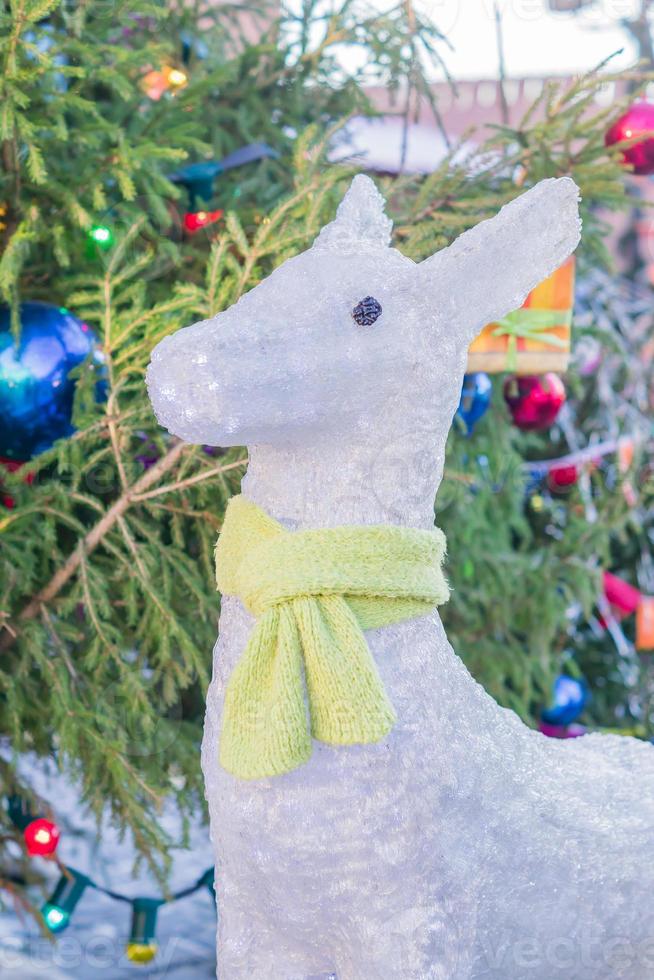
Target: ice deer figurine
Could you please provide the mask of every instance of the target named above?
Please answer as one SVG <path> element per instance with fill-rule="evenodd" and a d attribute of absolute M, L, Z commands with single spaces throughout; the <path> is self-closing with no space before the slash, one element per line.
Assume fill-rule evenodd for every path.
<path fill-rule="evenodd" d="M 237 597 L 224 598 L 208 698 L 202 760 L 210 811 L 219 909 L 218 970 L 219 980 L 523 980 L 652 980 L 654 968 L 654 749 L 633 739 L 601 734 L 559 743 L 526 728 L 513 713 L 499 707 L 472 678 L 448 642 L 437 612 L 366 632 L 366 639 L 398 718 L 390 733 L 375 744 L 342 747 L 315 741 L 309 762 L 286 774 L 254 780 L 238 779 L 221 767 L 218 753 L 225 688 L 254 622 Z M 288 261 L 225 312 L 166 337 L 154 351 L 146 380 L 161 425 L 188 442 L 223 446 L 248 444 L 251 456 L 242 494 L 290 530 L 376 524 L 431 529 L 434 495 L 442 475 L 445 443 L 460 393 L 468 346 L 482 325 L 520 306 L 527 292 L 565 260 L 579 242 L 578 191 L 571 178 L 545 180 L 430 258 L 417 264 L 389 246 L 391 225 L 373 181 L 360 174 L 311 248 Z"/>

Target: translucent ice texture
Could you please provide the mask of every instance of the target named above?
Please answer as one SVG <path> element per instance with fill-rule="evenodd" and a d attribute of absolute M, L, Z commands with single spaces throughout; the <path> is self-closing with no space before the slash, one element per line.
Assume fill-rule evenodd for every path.
<path fill-rule="evenodd" d="M 310 763 L 285 777 L 242 783 L 220 769 L 217 750 L 224 685 L 247 640 L 252 621 L 237 599 L 224 600 L 207 709 L 202 759 L 210 811 L 219 905 L 218 974 L 221 980 L 303 980 L 334 975 L 340 980 L 647 980 L 654 976 L 654 919 L 650 907 L 654 886 L 654 749 L 633 739 L 596 735 L 560 742 L 531 731 L 477 686 L 450 647 L 437 614 L 372 632 L 367 637 L 400 720 L 386 740 L 374 746 L 335 748 L 316 742 Z M 482 324 L 519 306 L 527 292 L 566 258 L 578 242 L 577 188 L 570 179 L 545 181 L 426 261 L 417 265 L 388 247 L 390 226 L 373 183 L 360 175 L 312 249 L 289 261 L 224 314 L 165 339 L 154 352 L 147 383 L 160 420 L 173 432 L 195 442 L 250 443 L 251 460 L 243 492 L 291 528 L 385 522 L 430 527 L 434 492 L 441 478 L 445 441 L 458 401 L 468 344 Z M 367 295 L 379 300 L 383 312 L 371 326 L 357 326 L 350 312 Z"/>
<path fill-rule="evenodd" d="M 409 387 L 418 400 L 426 367 L 430 392 L 454 384 L 453 368 L 462 362 L 467 343 L 489 317 L 516 307 L 522 296 L 575 247 L 578 238 L 577 189 L 571 180 L 546 181 L 504 209 L 500 215 L 465 234 L 452 246 L 419 265 L 388 246 L 391 224 L 383 212 L 384 201 L 369 178 L 357 176 L 339 208 L 336 219 L 323 229 L 313 247 L 287 262 L 227 311 L 166 338 L 154 351 L 148 373 L 150 395 L 161 424 L 188 441 L 223 446 L 237 444 L 311 445 L 349 433 L 364 435 Z M 351 314 L 356 305 L 367 296 L 378 300 L 383 312 L 371 327 L 358 327 Z M 403 427 L 412 420 L 413 411 L 396 419 Z"/>

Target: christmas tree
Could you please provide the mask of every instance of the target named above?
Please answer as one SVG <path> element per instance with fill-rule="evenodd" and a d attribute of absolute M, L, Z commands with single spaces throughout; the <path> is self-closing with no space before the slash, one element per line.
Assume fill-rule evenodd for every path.
<path fill-rule="evenodd" d="M 350 114 L 370 109 L 362 84 L 369 77 L 397 87 L 408 74 L 420 79 L 415 50 L 434 60 L 438 31 L 409 17 L 403 7 L 377 16 L 345 4 L 326 18 L 314 3 L 284 17 L 267 9 L 182 8 L 145 3 L 72 7 L 56 3 L 20 2 L 0 11 L 0 56 L 2 63 L 0 290 L 12 317 L 1 343 L 11 362 L 3 374 L 2 568 L 3 730 L 12 755 L 3 761 L 4 791 L 15 803 L 1 818 L 19 842 L 28 815 L 49 812 L 48 801 L 36 799 L 13 763 L 22 752 L 51 757 L 82 784 L 85 799 L 97 817 L 106 810 L 132 831 L 138 852 L 159 868 L 169 844 L 154 818 L 163 798 L 172 791 L 184 815 L 203 807 L 198 752 L 202 704 L 218 613 L 211 554 L 226 500 L 238 487 L 246 453 L 193 450 L 168 440 L 154 421 L 142 380 L 150 351 L 159 338 L 190 318 L 209 316 L 250 287 L 272 265 L 299 247 L 327 210 L 342 172 L 325 175 L 329 136 Z M 47 375 L 50 395 L 74 362 L 75 403 L 68 419 L 66 400 L 31 404 L 36 423 L 26 427 L 22 390 L 25 374 L 10 354 L 15 338 L 69 344 L 72 330 L 77 347 Z M 6 855 L 2 885 L 20 896 L 34 866 Z M 347 47 L 358 52 L 352 72 L 340 67 L 336 56 Z M 72 321 L 63 303 L 87 322 Z"/>
<path fill-rule="evenodd" d="M 57 801 L 38 801 L 14 763 L 24 753 L 51 757 L 81 785 L 88 806 L 131 830 L 139 853 L 164 871 L 167 842 L 155 818 L 163 798 L 173 795 L 186 815 L 203 804 L 198 749 L 218 610 L 212 552 L 226 502 L 238 489 L 246 451 L 190 446 L 169 438 L 155 423 L 143 380 L 151 350 L 166 334 L 225 309 L 291 255 L 305 248 L 331 216 L 353 171 L 327 163 L 332 134 L 348 115 L 370 111 L 364 84 L 371 80 L 428 93 L 429 59 L 438 61 L 440 34 L 405 7 L 374 17 L 348 3 L 327 18 L 316 4 L 304 4 L 301 16 L 282 20 L 260 11 L 260 41 L 249 43 L 228 8 L 203 10 L 201 32 L 195 7 L 176 12 L 147 3 L 71 7 L 35 0 L 14 3 L 0 14 L 2 202 L 0 289 L 12 313 L 12 335 L 21 338 L 21 303 L 40 300 L 72 310 L 95 334 L 98 346 L 74 368 L 73 431 L 30 456 L 13 440 L 2 479 L 0 729 L 10 750 L 3 756 L 4 791 L 36 814 Z M 651 666 L 637 656 L 608 603 L 598 610 L 606 570 L 646 590 L 652 490 L 647 453 L 648 423 L 647 358 L 651 356 L 650 292 L 619 280 L 606 247 L 604 209 L 629 209 L 629 187 L 620 149 L 606 150 L 603 134 L 635 95 L 598 110 L 594 96 L 612 76 L 605 71 L 581 77 L 565 90 L 551 84 L 517 127 L 502 126 L 463 160 L 453 151 L 428 177 L 407 175 L 381 181 L 395 220 L 395 245 L 414 259 L 425 257 L 544 177 L 571 174 L 581 188 L 584 231 L 579 255 L 579 315 L 573 331 L 576 356 L 566 380 L 568 404 L 555 424 L 541 433 L 525 433 L 512 425 L 497 382 L 491 408 L 468 437 L 463 426 L 450 437 L 445 478 L 435 506 L 449 542 L 448 574 L 454 593 L 442 616 L 454 647 L 493 696 L 535 725 L 560 673 L 584 678 L 593 696 L 585 718 L 591 726 L 634 728 L 650 736 Z M 634 453 L 628 462 L 617 452 L 585 458 L 564 493 L 541 463 L 627 436 Z M 3 886 L 20 895 L 35 870 L 7 847 L 20 832 L 8 811 L 3 813 Z M 346 72 L 338 55 L 344 44 L 358 48 L 357 70 Z"/>

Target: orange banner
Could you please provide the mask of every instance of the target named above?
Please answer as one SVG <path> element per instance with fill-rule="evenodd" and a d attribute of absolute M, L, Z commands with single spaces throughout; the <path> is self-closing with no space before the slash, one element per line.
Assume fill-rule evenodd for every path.
<path fill-rule="evenodd" d="M 635 645 L 638 650 L 654 650 L 654 596 L 642 596 L 636 611 L 636 634 Z"/>

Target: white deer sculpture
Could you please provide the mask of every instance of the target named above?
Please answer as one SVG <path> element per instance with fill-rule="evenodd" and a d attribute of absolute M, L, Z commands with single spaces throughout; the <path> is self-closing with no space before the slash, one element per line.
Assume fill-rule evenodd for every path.
<path fill-rule="evenodd" d="M 310 761 L 287 775 L 241 781 L 220 768 L 218 752 L 225 682 L 247 643 L 253 620 L 237 598 L 224 598 L 208 699 L 202 759 L 211 818 L 219 911 L 218 970 L 219 980 L 304 980 L 323 976 L 347 980 L 613 980 L 654 978 L 654 756 L 652 747 L 633 739 L 601 734 L 563 742 L 547 739 L 498 706 L 474 680 L 449 645 L 437 612 L 365 634 L 398 719 L 389 735 L 376 744 L 336 748 L 316 741 Z M 579 242 L 578 191 L 571 179 L 546 180 L 418 265 L 389 246 L 391 223 L 372 180 L 359 175 L 310 250 L 286 262 L 227 311 L 168 336 L 154 351 L 148 373 L 149 392 L 159 420 L 168 430 L 191 443 L 250 446 L 250 462 L 242 493 L 291 530 L 376 523 L 432 528 L 434 494 L 442 476 L 445 442 L 458 403 L 469 344 L 482 325 L 520 306 L 527 292 L 565 260 Z M 382 312 L 371 325 L 357 326 L 351 311 L 366 296 L 376 299 Z"/>

